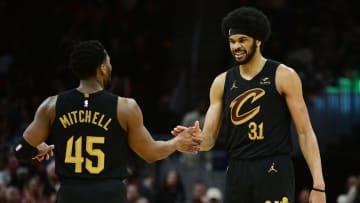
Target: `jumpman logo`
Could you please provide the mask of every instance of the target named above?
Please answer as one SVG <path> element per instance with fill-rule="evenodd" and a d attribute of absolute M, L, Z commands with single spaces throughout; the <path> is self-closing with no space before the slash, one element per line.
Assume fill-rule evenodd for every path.
<path fill-rule="evenodd" d="M 274 161 L 271 166 L 267 172 L 269 173 L 274 172 L 278 172 L 275 168 L 275 166 Z"/>
<path fill-rule="evenodd" d="M 238 88 L 236 85 L 236 80 L 234 80 L 232 84 L 232 88 L 231 86 L 230 90 Z"/>

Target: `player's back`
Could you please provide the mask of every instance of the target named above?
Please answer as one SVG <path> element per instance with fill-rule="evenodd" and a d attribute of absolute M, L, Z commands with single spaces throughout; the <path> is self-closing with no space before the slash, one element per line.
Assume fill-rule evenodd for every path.
<path fill-rule="evenodd" d="M 117 105 L 118 97 L 104 90 L 89 94 L 84 94 L 75 89 L 58 94 L 56 105 L 56 116 L 53 125 L 49 142 L 55 144 L 56 148 L 55 150 L 56 172 L 61 181 L 61 188 L 59 192 L 59 198 L 66 198 L 59 202 L 80 201 L 77 197 L 85 196 L 90 197 L 88 201 L 95 202 L 100 200 L 98 197 L 107 202 L 113 202 L 107 199 L 114 195 L 119 196 L 120 191 L 124 189 L 122 181 L 127 175 L 126 165 L 128 148 L 127 141 L 127 134 L 121 127 L 118 121 L 117 114 Z M 80 184 L 85 189 L 81 192 Z M 121 202 L 119 198 L 115 201 Z"/>

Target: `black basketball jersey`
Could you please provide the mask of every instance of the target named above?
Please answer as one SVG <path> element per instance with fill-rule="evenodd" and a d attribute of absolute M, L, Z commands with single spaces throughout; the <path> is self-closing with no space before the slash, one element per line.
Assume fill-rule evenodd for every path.
<path fill-rule="evenodd" d="M 275 74 L 279 63 L 271 60 L 267 60 L 262 70 L 254 77 L 250 80 L 244 79 L 240 74 L 240 70 L 238 65 L 232 68 L 227 71 L 224 89 L 225 135 L 226 137 L 225 142 L 226 148 L 231 158 L 240 159 L 260 158 L 274 155 L 289 154 L 292 149 L 291 143 L 290 126 L 291 118 L 284 97 L 279 94 L 276 88 L 275 81 Z"/>
<path fill-rule="evenodd" d="M 127 175 L 127 168 L 126 170 L 128 148 L 127 141 L 127 134 L 121 127 L 118 121 L 117 114 L 117 107 L 118 97 L 104 90 L 91 94 L 84 94 L 74 89 L 58 94 L 56 105 L 56 115 L 49 140 L 51 143 L 55 144 L 55 152 L 56 172 L 60 179 L 96 179 L 115 178 L 124 179 Z"/>

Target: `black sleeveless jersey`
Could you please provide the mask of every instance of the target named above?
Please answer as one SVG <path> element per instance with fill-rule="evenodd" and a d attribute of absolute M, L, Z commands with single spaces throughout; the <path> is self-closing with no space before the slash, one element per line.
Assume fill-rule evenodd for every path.
<path fill-rule="evenodd" d="M 55 144 L 55 152 L 56 172 L 60 179 L 104 179 L 113 178 L 124 179 L 127 175 L 127 168 L 126 170 L 128 148 L 127 141 L 127 134 L 121 127 L 118 121 L 117 114 L 117 107 L 118 97 L 104 90 L 91 94 L 84 94 L 74 89 L 59 94 L 56 103 L 56 115 L 48 142 Z"/>
<path fill-rule="evenodd" d="M 284 97 L 279 94 L 276 88 L 275 81 L 275 74 L 279 63 L 271 60 L 267 60 L 262 70 L 254 77 L 250 80 L 243 79 L 240 73 L 239 66 L 235 66 L 227 71 L 224 89 L 224 101 L 225 123 L 224 128 L 226 137 L 225 142 L 226 148 L 231 158 L 240 159 L 248 159 L 265 157 L 275 155 L 290 154 L 292 147 L 290 128 L 291 117 L 285 101 Z"/>

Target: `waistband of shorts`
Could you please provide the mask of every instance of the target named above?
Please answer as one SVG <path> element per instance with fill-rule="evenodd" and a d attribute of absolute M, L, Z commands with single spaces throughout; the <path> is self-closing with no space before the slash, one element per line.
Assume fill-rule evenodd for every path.
<path fill-rule="evenodd" d="M 125 180 L 124 179 L 118 178 L 95 178 L 97 179 L 89 178 L 63 178 L 60 180 L 62 184 L 88 184 L 105 183 L 121 183 Z"/>
<path fill-rule="evenodd" d="M 230 161 L 236 161 L 234 162 L 241 161 L 239 162 L 245 161 L 243 162 L 261 161 L 271 159 L 278 159 L 276 158 L 283 159 L 291 159 L 291 155 L 289 154 L 280 154 L 276 155 L 264 156 L 259 157 L 245 158 L 240 158 L 232 157 L 231 156 Z"/>

